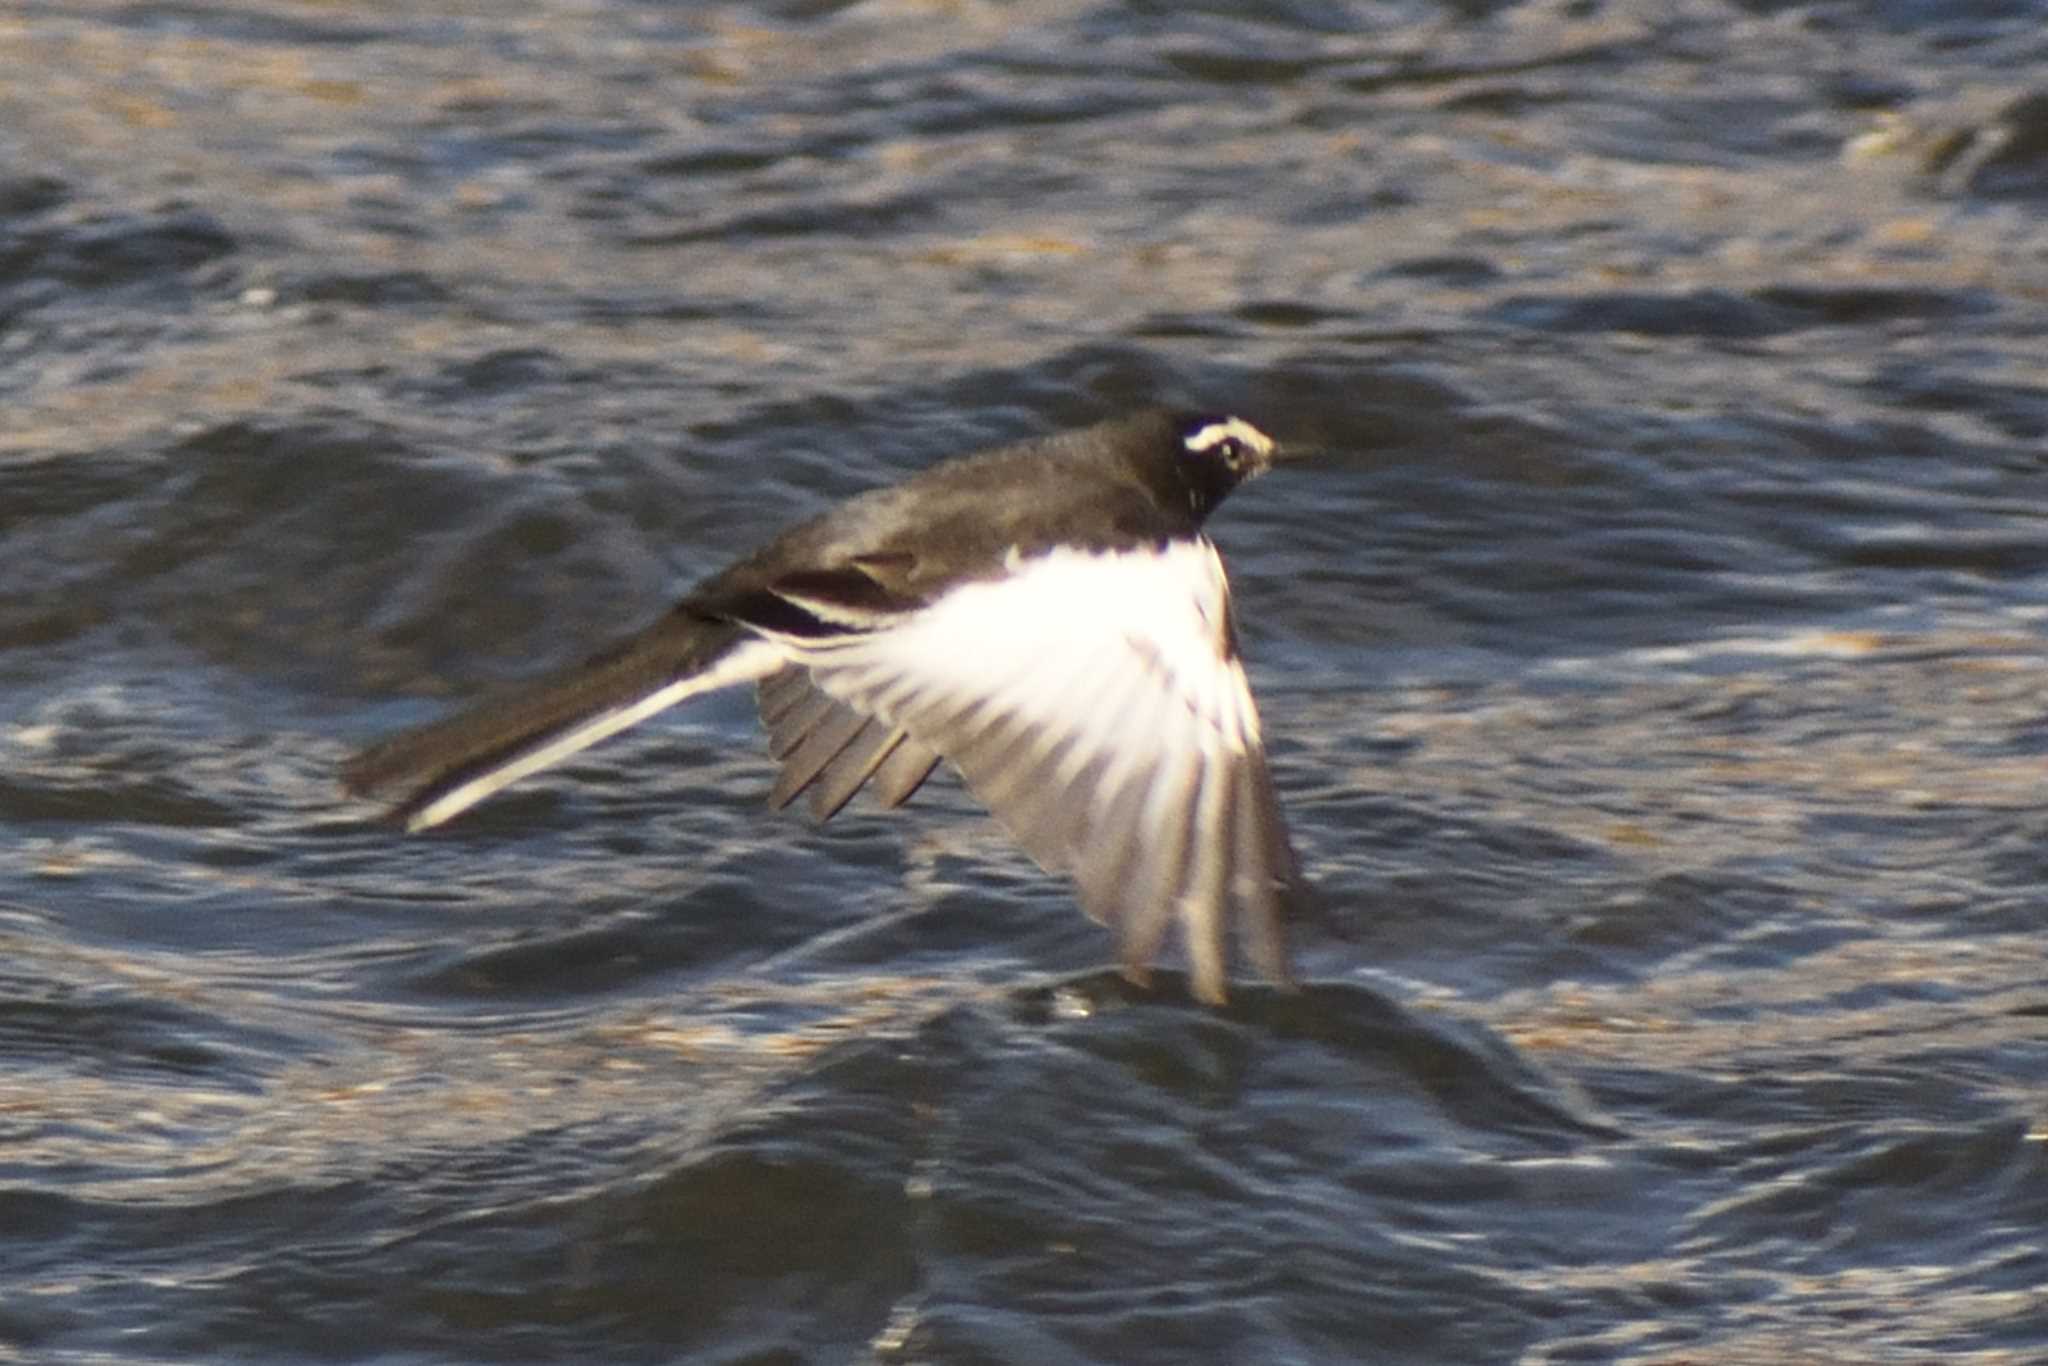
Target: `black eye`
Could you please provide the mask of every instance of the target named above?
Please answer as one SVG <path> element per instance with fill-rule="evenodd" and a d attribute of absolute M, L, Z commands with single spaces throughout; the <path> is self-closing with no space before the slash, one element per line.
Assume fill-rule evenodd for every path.
<path fill-rule="evenodd" d="M 1245 444 L 1237 437 L 1227 437 L 1211 446 L 1211 453 L 1228 468 L 1234 471 L 1242 466 L 1246 453 Z"/>

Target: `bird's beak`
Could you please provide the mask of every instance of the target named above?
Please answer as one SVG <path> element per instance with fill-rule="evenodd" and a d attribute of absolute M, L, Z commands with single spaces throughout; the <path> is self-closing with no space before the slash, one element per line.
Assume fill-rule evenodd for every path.
<path fill-rule="evenodd" d="M 1316 459 L 1328 453 L 1331 447 L 1320 443 L 1312 442 L 1281 441 L 1276 439 L 1275 447 L 1268 459 L 1269 466 L 1296 464 Z"/>

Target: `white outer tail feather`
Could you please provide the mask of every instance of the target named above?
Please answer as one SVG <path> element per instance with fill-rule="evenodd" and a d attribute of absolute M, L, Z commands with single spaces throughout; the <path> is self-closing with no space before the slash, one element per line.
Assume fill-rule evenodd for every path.
<path fill-rule="evenodd" d="M 406 820 L 406 829 L 413 833 L 441 824 L 513 783 L 555 765 L 601 741 L 695 695 L 763 678 L 781 668 L 788 658 L 780 645 L 754 638 L 740 643 L 719 657 L 709 668 L 674 682 L 627 705 L 601 712 L 501 765 L 474 776 L 425 805 Z"/>

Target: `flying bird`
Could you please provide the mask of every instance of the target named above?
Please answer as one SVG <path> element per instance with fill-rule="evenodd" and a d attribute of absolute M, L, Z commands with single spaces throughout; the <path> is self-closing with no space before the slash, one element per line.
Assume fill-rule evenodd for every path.
<path fill-rule="evenodd" d="M 864 786 L 887 808 L 902 805 L 944 760 L 1044 869 L 1072 877 L 1083 910 L 1117 934 L 1123 971 L 1141 984 L 1176 921 L 1197 996 L 1215 1005 L 1226 1000 L 1230 934 L 1266 978 L 1291 985 L 1287 923 L 1304 887 L 1267 766 L 1258 715 L 1241 662 L 1223 563 L 1202 526 L 1234 488 L 1271 468 L 1279 452 L 1271 437 L 1237 416 L 1146 412 L 946 461 L 898 485 L 867 492 L 791 529 L 696 587 L 660 619 L 576 665 L 366 749 L 344 768 L 350 791 L 395 802 L 390 814 L 412 832 L 439 825 L 509 785 L 701 692 L 753 683 L 779 773 L 770 800 L 780 809 L 804 793 L 816 818 L 828 819 Z"/>

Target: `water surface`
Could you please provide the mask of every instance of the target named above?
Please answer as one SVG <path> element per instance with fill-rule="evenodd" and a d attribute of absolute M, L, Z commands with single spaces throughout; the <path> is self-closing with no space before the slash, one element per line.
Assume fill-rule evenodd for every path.
<path fill-rule="evenodd" d="M 0 1275 L 0 1360 L 51 1362 L 2029 1361 L 2048 1354 L 2048 799 L 2048 364 L 2048 31 L 2037 3 L 935 4 L 42 4 L 0 3 Z M 954 452 L 1159 401 L 1235 409 L 1326 456 L 1245 490 L 1217 518 L 1284 800 L 1322 901 L 1292 997 L 1247 983 L 1224 1012 L 1193 1005 L 1177 971 L 1139 992 L 1107 970 L 1108 939 L 949 782 L 892 817 L 857 804 L 823 830 L 762 810 L 773 770 L 744 697 L 714 699 L 578 758 L 429 838 L 399 839 L 336 790 L 337 764 L 372 736 L 587 650 L 786 522 Z"/>

